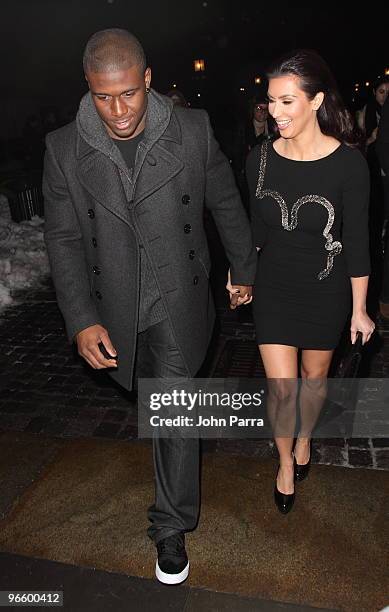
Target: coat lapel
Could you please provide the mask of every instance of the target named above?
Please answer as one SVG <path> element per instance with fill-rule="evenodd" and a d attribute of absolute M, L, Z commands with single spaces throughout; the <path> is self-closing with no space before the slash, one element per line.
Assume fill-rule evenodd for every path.
<path fill-rule="evenodd" d="M 160 144 L 156 143 L 150 152 L 143 153 L 145 160 L 138 172 L 134 174 L 135 190 L 135 195 L 134 202 L 136 206 L 146 198 L 169 182 L 184 168 L 184 163 Z"/>
<path fill-rule="evenodd" d="M 80 138 L 80 151 L 82 151 L 77 168 L 77 176 L 81 183 L 93 198 L 127 224 L 132 227 L 131 219 L 126 196 L 118 166 L 108 157 L 99 151 L 91 147 Z"/>
<path fill-rule="evenodd" d="M 141 144 L 134 172 L 133 179 L 136 186 L 135 197 L 135 206 L 174 178 L 184 167 L 184 162 L 170 151 L 172 143 L 181 146 L 181 130 L 180 125 L 173 111 L 164 122 L 158 124 L 159 118 L 155 108 L 158 107 L 158 95 L 153 91 L 149 101 L 149 113 L 145 131 L 145 137 Z"/>

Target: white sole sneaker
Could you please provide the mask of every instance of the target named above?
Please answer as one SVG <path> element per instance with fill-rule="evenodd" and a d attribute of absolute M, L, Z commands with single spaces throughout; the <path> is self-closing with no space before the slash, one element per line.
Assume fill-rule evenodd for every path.
<path fill-rule="evenodd" d="M 157 560 L 156 565 L 156 569 L 155 571 L 157 579 L 161 582 L 165 584 L 173 585 L 178 584 L 184 581 L 188 577 L 189 571 L 189 561 L 183 570 L 179 573 L 175 574 L 171 574 L 163 572 L 160 568 Z"/>

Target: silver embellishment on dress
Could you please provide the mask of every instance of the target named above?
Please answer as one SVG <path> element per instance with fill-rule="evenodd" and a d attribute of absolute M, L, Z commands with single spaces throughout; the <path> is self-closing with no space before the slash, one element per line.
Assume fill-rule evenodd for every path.
<path fill-rule="evenodd" d="M 291 211 L 291 218 L 289 224 L 289 214 L 286 202 L 279 192 L 268 189 L 262 190 L 264 180 L 267 160 L 267 152 L 269 141 L 264 141 L 261 150 L 260 167 L 257 187 L 256 192 L 256 197 L 261 199 L 267 196 L 272 197 L 279 204 L 281 211 L 281 221 L 283 229 L 290 231 L 296 229 L 298 222 L 297 214 L 300 207 L 307 202 L 315 202 L 325 207 L 328 212 L 328 218 L 327 223 L 322 233 L 326 240 L 325 248 L 329 253 L 327 257 L 327 265 L 325 269 L 318 273 L 317 277 L 320 281 L 328 276 L 332 270 L 334 257 L 342 251 L 342 245 L 340 241 L 333 241 L 333 237 L 330 231 L 333 225 L 335 217 L 334 206 L 325 198 L 318 195 L 307 195 L 300 198 L 293 204 Z"/>

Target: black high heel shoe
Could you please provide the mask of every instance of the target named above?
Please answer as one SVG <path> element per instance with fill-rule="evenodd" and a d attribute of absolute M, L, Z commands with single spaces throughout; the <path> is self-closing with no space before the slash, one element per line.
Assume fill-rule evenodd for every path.
<path fill-rule="evenodd" d="M 285 494 L 279 491 L 277 487 L 277 477 L 276 475 L 276 480 L 274 490 L 274 499 L 277 507 L 279 511 L 283 514 L 287 514 L 292 508 L 294 503 L 295 497 L 295 493 L 289 494 Z M 277 474 L 278 476 L 279 467 L 281 466 L 278 466 Z"/>
<path fill-rule="evenodd" d="M 305 464 L 298 464 L 294 457 L 294 475 L 295 481 L 301 482 L 302 481 L 306 478 L 309 472 L 310 467 L 311 463 L 312 449 L 312 440 L 310 440 L 310 445 L 309 443 L 310 451 L 310 456 L 308 462 Z"/>

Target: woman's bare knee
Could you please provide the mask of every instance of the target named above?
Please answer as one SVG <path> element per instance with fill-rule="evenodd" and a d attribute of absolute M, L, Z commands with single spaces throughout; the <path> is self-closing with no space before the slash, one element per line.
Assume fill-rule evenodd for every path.
<path fill-rule="evenodd" d="M 269 398 L 274 399 L 278 404 L 285 405 L 292 401 L 296 400 L 298 389 L 298 382 L 296 378 L 293 379 L 273 378 L 268 380 L 268 390 Z"/>
<path fill-rule="evenodd" d="M 303 350 L 300 370 L 302 379 L 324 379 L 327 377 L 333 353 L 333 351 L 311 351 Z"/>

